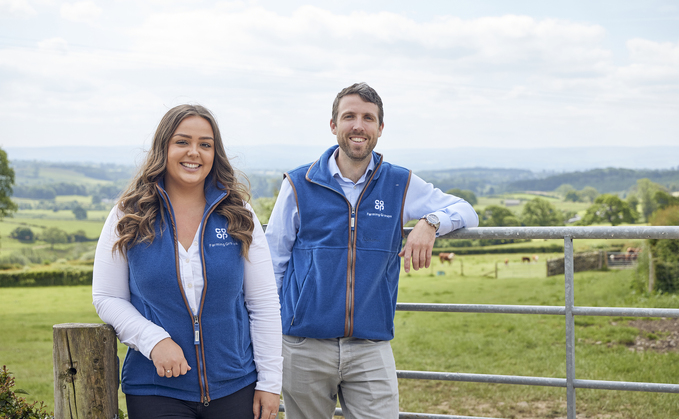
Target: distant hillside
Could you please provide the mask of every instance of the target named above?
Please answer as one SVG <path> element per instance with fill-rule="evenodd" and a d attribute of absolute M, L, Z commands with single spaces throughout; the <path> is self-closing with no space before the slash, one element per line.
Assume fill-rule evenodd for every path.
<path fill-rule="evenodd" d="M 538 191 L 551 192 L 563 184 L 569 184 L 579 190 L 587 186 L 595 187 L 600 193 L 623 192 L 635 185 L 638 179 L 647 178 L 674 191 L 679 190 L 679 169 L 661 170 L 638 170 L 615 168 L 598 169 L 557 174 L 545 171 L 537 172 L 523 169 L 485 168 L 464 168 L 416 171 L 417 175 L 444 191 L 454 188 L 471 190 L 478 195 L 484 195 L 523 191 Z M 114 198 L 127 184 L 137 171 L 136 167 L 112 164 L 78 163 L 58 163 L 39 161 L 27 161 L 15 160 L 10 163 L 15 171 L 15 179 L 14 196 L 37 199 L 48 199 L 60 195 L 90 195 L 97 194 L 103 197 Z M 283 170 L 250 170 L 245 172 L 249 180 L 253 198 L 274 196 L 276 190 L 281 186 Z"/>
<path fill-rule="evenodd" d="M 12 160 L 11 165 L 15 172 L 15 182 L 13 196 L 19 198 L 44 199 L 52 199 L 56 196 L 63 195 L 85 195 L 98 194 L 103 197 L 113 199 L 123 190 L 136 173 L 137 168 L 130 165 L 120 165 L 109 163 L 59 163 L 40 161 Z M 276 189 L 280 187 L 282 173 L 274 172 L 254 171 L 247 174 L 253 198 L 273 196 Z"/>
<path fill-rule="evenodd" d="M 39 185 L 64 182 L 69 183 L 92 184 L 102 184 L 120 181 L 126 181 L 132 178 L 136 170 L 134 166 L 126 166 L 113 164 L 97 163 L 69 163 L 69 164 L 38 161 L 28 161 L 14 160 L 10 162 L 15 172 L 15 185 Z"/>
<path fill-rule="evenodd" d="M 444 191 L 454 188 L 470 190 L 478 194 L 492 193 L 496 193 L 503 189 L 503 185 L 520 180 L 537 179 L 547 176 L 548 172 L 537 173 L 527 170 L 517 169 L 477 168 L 421 171 L 416 172 L 417 175 Z"/>
<path fill-rule="evenodd" d="M 519 149 L 513 148 L 487 148 L 463 146 L 455 147 L 456 142 L 442 139 L 441 144 L 453 144 L 450 148 L 427 149 L 418 147 L 415 139 L 411 148 L 403 149 L 389 149 L 389 137 L 383 136 L 377 146 L 376 151 L 383 153 L 387 161 L 417 171 L 442 170 L 479 167 L 520 169 L 534 171 L 570 172 L 609 167 L 622 167 L 632 169 L 669 169 L 678 166 L 679 146 L 627 147 L 576 147 Z M 327 140 L 320 140 L 316 143 L 305 145 L 287 145 L 275 144 L 263 145 L 227 144 L 227 154 L 232 157 L 234 166 L 242 171 L 268 170 L 286 171 L 317 159 L 324 150 L 336 142 L 329 135 Z M 33 148 L 27 147 L 5 147 L 9 160 L 34 160 L 39 161 L 109 163 L 134 166 L 140 163 L 144 156 L 143 147 L 138 146 L 94 147 L 77 147 L 73 146 Z"/>
<path fill-rule="evenodd" d="M 552 191 L 563 184 L 569 184 L 579 190 L 587 186 L 595 187 L 600 193 L 620 192 L 627 190 L 636 184 L 638 179 L 647 178 L 654 182 L 665 186 L 673 190 L 679 190 L 679 170 L 635 170 L 615 168 L 608 168 L 604 169 L 597 169 L 581 172 L 565 173 L 551 176 L 541 179 L 530 179 L 513 181 L 506 186 L 506 191 L 523 191 L 527 190 L 542 191 Z"/>

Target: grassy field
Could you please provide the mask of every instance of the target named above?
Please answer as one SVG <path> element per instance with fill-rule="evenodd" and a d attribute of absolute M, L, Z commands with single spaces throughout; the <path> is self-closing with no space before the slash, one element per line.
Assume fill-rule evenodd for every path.
<path fill-rule="evenodd" d="M 565 378 L 565 340 L 564 319 L 560 316 L 398 312 L 396 318 L 396 337 L 393 344 L 398 369 L 554 377 Z M 0 288 L 0 359 L 16 376 L 17 386 L 30 392 L 29 400 L 43 400 L 53 407 L 52 354 L 52 325 L 69 322 L 100 323 L 91 303 L 91 287 Z M 495 260 L 504 260 L 505 255 L 457 256 L 455 264 L 443 266 L 436 260 L 432 268 L 402 275 L 399 296 L 401 302 L 562 305 L 564 300 L 563 276 L 545 278 L 544 262 L 499 264 L 498 279 L 481 274 L 494 270 Z M 400 380 L 401 411 L 514 418 L 565 418 L 566 389 L 522 386 L 406 380 Z M 630 346 L 642 332 L 628 324 L 630 319 L 602 317 L 576 317 L 576 374 L 579 379 L 673 383 L 679 375 L 679 356 L 677 352 L 632 351 Z M 664 394 L 577 390 L 577 405 L 579 414 L 591 418 L 666 418 L 679 416 L 679 396 Z M 630 290 L 633 271 L 608 271 L 576 273 L 575 300 L 579 306 L 679 307 L 679 300 L 673 296 L 635 296 Z M 119 357 L 124 357 L 125 347 L 119 343 Z M 460 272 L 460 266 L 464 266 L 464 277 Z"/>
<path fill-rule="evenodd" d="M 39 169 L 39 173 L 32 174 L 30 177 L 23 173 L 21 174 L 25 175 L 20 177 L 22 183 L 31 185 L 36 184 L 46 184 L 63 182 L 90 185 L 109 184 L 113 183 L 112 181 L 100 179 L 96 179 L 88 177 L 79 172 L 59 167 L 43 167 Z"/>
<path fill-rule="evenodd" d="M 16 388 L 23 389 L 30 393 L 25 397 L 28 401 L 43 400 L 51 412 L 54 404 L 52 345 L 52 325 L 63 323 L 102 323 L 92 306 L 91 286 L 61 287 L 15 288 L 0 288 L 0 364 L 6 365 L 16 378 Z M 122 361 L 127 347 L 118 342 L 118 355 Z M 124 407 L 124 395 L 119 391 L 119 399 Z"/>
<path fill-rule="evenodd" d="M 46 228 L 55 227 L 64 230 L 67 234 L 72 234 L 80 230 L 84 231 L 86 236 L 91 239 L 98 238 L 109 211 L 88 211 L 88 220 L 76 220 L 71 211 L 30 210 L 17 212 L 13 217 L 7 217 L 0 221 L 0 256 L 6 256 L 23 249 L 45 249 L 50 247 L 49 243 L 39 240 L 32 242 L 23 242 L 10 237 L 11 232 L 18 227 L 29 227 L 38 237 Z M 54 248 L 63 253 L 75 247 L 82 247 L 84 244 L 74 243 L 55 244 Z M 89 242 L 93 247 L 96 242 Z"/>
<path fill-rule="evenodd" d="M 565 378 L 565 325 L 563 316 L 398 312 L 396 318 L 396 337 L 393 344 L 398 369 Z M 515 418 L 560 418 L 566 416 L 566 390 L 561 388 L 408 380 L 400 380 L 401 411 Z M 679 369 L 677 352 L 632 352 L 630 346 L 641 332 L 628 324 L 630 319 L 602 317 L 577 317 L 576 322 L 576 377 L 582 379 L 675 383 Z M 448 273 L 444 276 L 404 275 L 401 280 L 399 300 L 405 302 L 492 304 L 562 305 L 564 300 L 563 276 L 544 278 L 535 267 L 532 277 L 528 267 L 516 266 L 525 272 L 516 276 L 500 270 L 499 279 L 474 277 Z M 666 418 L 679 416 L 679 396 L 669 394 L 578 390 L 576 399 L 579 416 L 593 418 Z M 646 297 L 632 295 L 629 285 L 634 272 L 628 271 L 576 273 L 575 304 L 583 306 L 679 307 L 679 300 L 672 296 Z M 466 255 L 465 259 L 477 259 Z"/>

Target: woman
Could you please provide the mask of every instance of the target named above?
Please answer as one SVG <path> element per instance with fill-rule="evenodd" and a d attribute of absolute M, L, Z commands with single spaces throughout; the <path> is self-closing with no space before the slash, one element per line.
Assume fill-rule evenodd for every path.
<path fill-rule="evenodd" d="M 102 320 L 114 326 L 120 341 L 129 346 L 122 371 L 122 390 L 126 394 L 129 418 L 243 418 L 270 419 L 278 413 L 282 361 L 280 311 L 270 255 L 261 225 L 247 202 L 247 188 L 239 182 L 226 156 L 217 124 L 211 113 L 201 106 L 182 105 L 169 110 L 162 119 L 154 136 L 152 147 L 137 175 L 107 219 L 98 242 L 94 266 L 93 297 L 95 307 Z"/>

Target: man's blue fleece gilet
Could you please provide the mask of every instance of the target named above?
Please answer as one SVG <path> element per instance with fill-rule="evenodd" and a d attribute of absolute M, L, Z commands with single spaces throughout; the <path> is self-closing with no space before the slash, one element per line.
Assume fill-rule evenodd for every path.
<path fill-rule="evenodd" d="M 281 296 L 283 334 L 321 339 L 351 336 L 362 339 L 389 340 L 394 337 L 393 321 L 397 297 L 400 262 L 398 255 L 402 242 L 402 214 L 410 173 L 407 169 L 384 162 L 381 155 L 373 153 L 376 168 L 366 179 L 366 185 L 353 210 L 337 181 L 330 174 L 327 162 L 338 146 L 334 146 L 325 152 L 318 161 L 298 168 L 286 174 L 295 191 L 300 220 L 300 226 L 282 285 Z"/>

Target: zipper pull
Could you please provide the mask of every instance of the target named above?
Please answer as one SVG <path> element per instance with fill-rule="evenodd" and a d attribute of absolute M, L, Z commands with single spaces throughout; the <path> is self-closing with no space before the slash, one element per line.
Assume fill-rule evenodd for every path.
<path fill-rule="evenodd" d="M 355 209 L 352 205 L 351 218 L 351 224 L 350 226 L 352 230 L 354 230 L 355 222 Z"/>
<path fill-rule="evenodd" d="M 200 345 L 200 338 L 199 325 L 198 316 L 196 315 L 194 315 L 194 345 Z"/>

